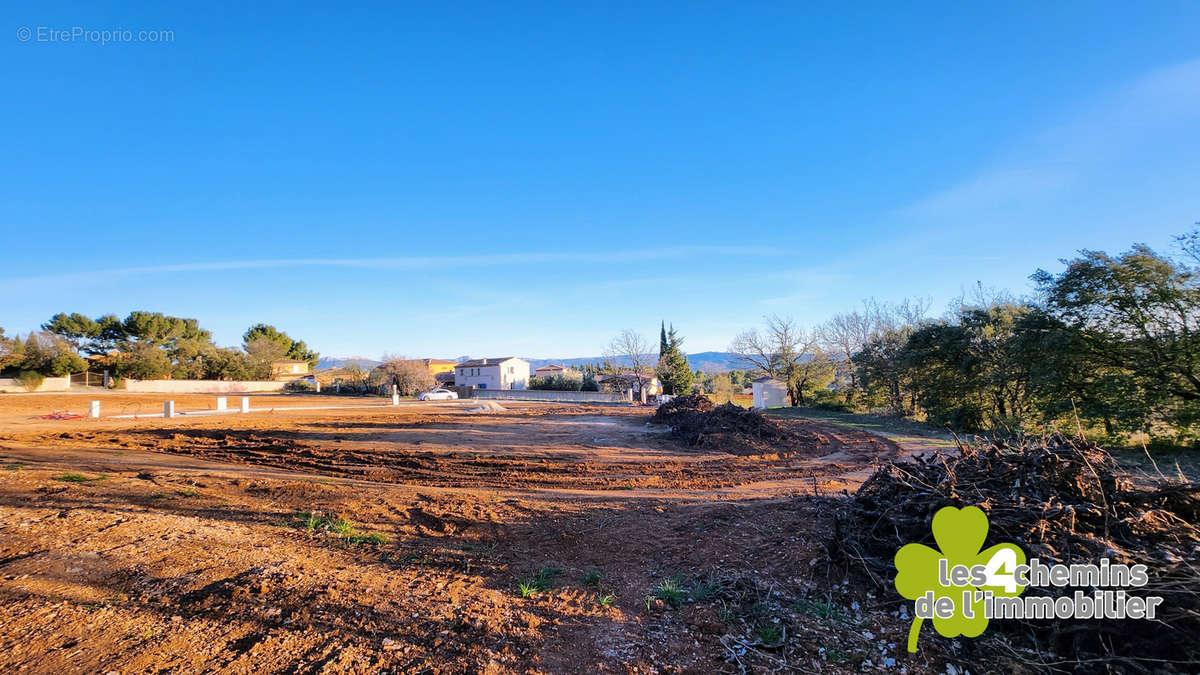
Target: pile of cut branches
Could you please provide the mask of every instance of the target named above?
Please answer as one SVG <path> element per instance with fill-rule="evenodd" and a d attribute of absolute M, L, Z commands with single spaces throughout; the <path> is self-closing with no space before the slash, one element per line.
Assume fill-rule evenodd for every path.
<path fill-rule="evenodd" d="M 1140 596 L 1163 596 L 1156 620 L 1008 620 L 993 622 L 993 631 L 1004 631 L 1038 656 L 1027 665 L 1078 672 L 1163 671 L 1196 672 L 1200 658 L 1200 484 L 1162 478 L 1133 481 L 1101 447 L 1077 439 L 1055 436 L 961 447 L 954 454 L 937 454 L 885 465 L 862 485 L 848 505 L 837 513 L 831 549 L 837 558 L 867 573 L 878 586 L 890 588 L 896 572 L 892 561 L 898 549 L 911 541 L 934 545 L 931 529 L 932 516 L 943 506 L 977 506 L 987 513 L 990 525 L 988 542 L 1012 542 L 1045 564 L 1098 564 L 1102 557 L 1114 563 L 1148 565 L 1149 584 L 1129 590 Z M 1059 596 L 1087 588 L 1027 588 L 1026 593 Z"/>
<path fill-rule="evenodd" d="M 729 403 L 714 407 L 709 398 L 698 395 L 689 395 L 677 398 L 659 407 L 650 421 L 670 426 L 672 437 L 691 447 L 702 447 L 720 450 L 737 455 L 791 454 L 800 450 L 813 449 L 819 445 L 815 434 L 801 430 L 796 425 L 766 417 L 759 411 L 745 408 Z"/>

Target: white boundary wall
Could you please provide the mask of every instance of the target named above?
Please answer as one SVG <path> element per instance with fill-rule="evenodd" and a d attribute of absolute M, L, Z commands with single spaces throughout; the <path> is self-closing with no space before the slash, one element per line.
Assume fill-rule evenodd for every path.
<path fill-rule="evenodd" d="M 125 379 L 120 389 L 130 392 L 153 393 L 228 393 L 273 392 L 282 391 L 288 383 L 280 381 L 240 381 L 206 380 L 139 380 Z"/>
<path fill-rule="evenodd" d="M 563 402 L 624 402 L 628 400 L 622 393 L 614 392 L 570 391 L 540 390 L 510 390 L 474 389 L 471 393 L 471 397 L 477 399 L 498 399 Z"/>
<path fill-rule="evenodd" d="M 39 386 L 32 391 L 39 392 L 45 392 L 66 391 L 70 391 L 70 379 L 68 375 L 61 377 L 46 377 Z M 19 382 L 15 379 L 11 378 L 0 378 L 0 393 L 26 393 L 29 391 Z"/>

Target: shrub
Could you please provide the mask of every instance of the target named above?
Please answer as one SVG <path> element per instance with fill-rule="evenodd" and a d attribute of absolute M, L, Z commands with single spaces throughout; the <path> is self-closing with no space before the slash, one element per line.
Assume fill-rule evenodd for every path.
<path fill-rule="evenodd" d="M 535 390 L 579 391 L 583 388 L 583 380 L 579 377 L 573 377 L 558 374 L 545 377 L 530 377 L 527 388 Z"/>
<path fill-rule="evenodd" d="M 34 392 L 39 388 L 44 380 L 44 376 L 39 373 L 31 370 L 25 370 L 18 373 L 15 378 L 20 385 L 25 388 L 27 392 Z"/>

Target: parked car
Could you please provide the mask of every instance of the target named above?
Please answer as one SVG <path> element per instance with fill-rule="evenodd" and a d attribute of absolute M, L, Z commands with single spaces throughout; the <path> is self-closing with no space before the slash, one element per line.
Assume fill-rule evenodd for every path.
<path fill-rule="evenodd" d="M 452 400 L 460 398 L 456 392 L 445 389 L 436 389 L 431 391 L 418 394 L 417 399 L 421 401 L 440 400 Z"/>

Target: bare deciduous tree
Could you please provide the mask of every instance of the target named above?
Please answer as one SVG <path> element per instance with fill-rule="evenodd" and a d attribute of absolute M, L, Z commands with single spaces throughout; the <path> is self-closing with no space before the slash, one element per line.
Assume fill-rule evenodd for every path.
<path fill-rule="evenodd" d="M 851 360 L 854 355 L 861 351 L 871 337 L 874 330 L 874 322 L 869 311 L 856 311 L 835 315 L 818 329 L 824 348 L 837 359 L 837 364 L 840 375 L 849 381 L 845 389 L 844 396 L 847 403 L 851 403 L 857 386 L 856 373 Z"/>
<path fill-rule="evenodd" d="M 792 406 L 800 399 L 796 379 L 799 363 L 812 357 L 818 333 L 806 331 L 791 319 L 773 315 L 766 318 L 765 330 L 761 334 L 757 328 L 737 334 L 729 349 L 750 366 L 786 383 Z"/>
<path fill-rule="evenodd" d="M 382 363 L 376 368 L 376 372 L 382 375 L 384 385 L 394 384 L 399 394 L 403 396 L 410 396 L 433 388 L 436 383 L 435 379 L 424 362 L 420 360 L 410 359 L 398 355 L 385 354 L 382 358 Z"/>
<path fill-rule="evenodd" d="M 625 365 L 618 365 L 619 369 L 626 370 L 636 381 L 642 402 L 646 402 L 646 382 L 650 379 L 657 357 L 651 350 L 650 345 L 642 335 L 631 329 L 624 329 L 610 342 L 605 351 L 604 356 L 618 362 L 624 361 Z"/>

